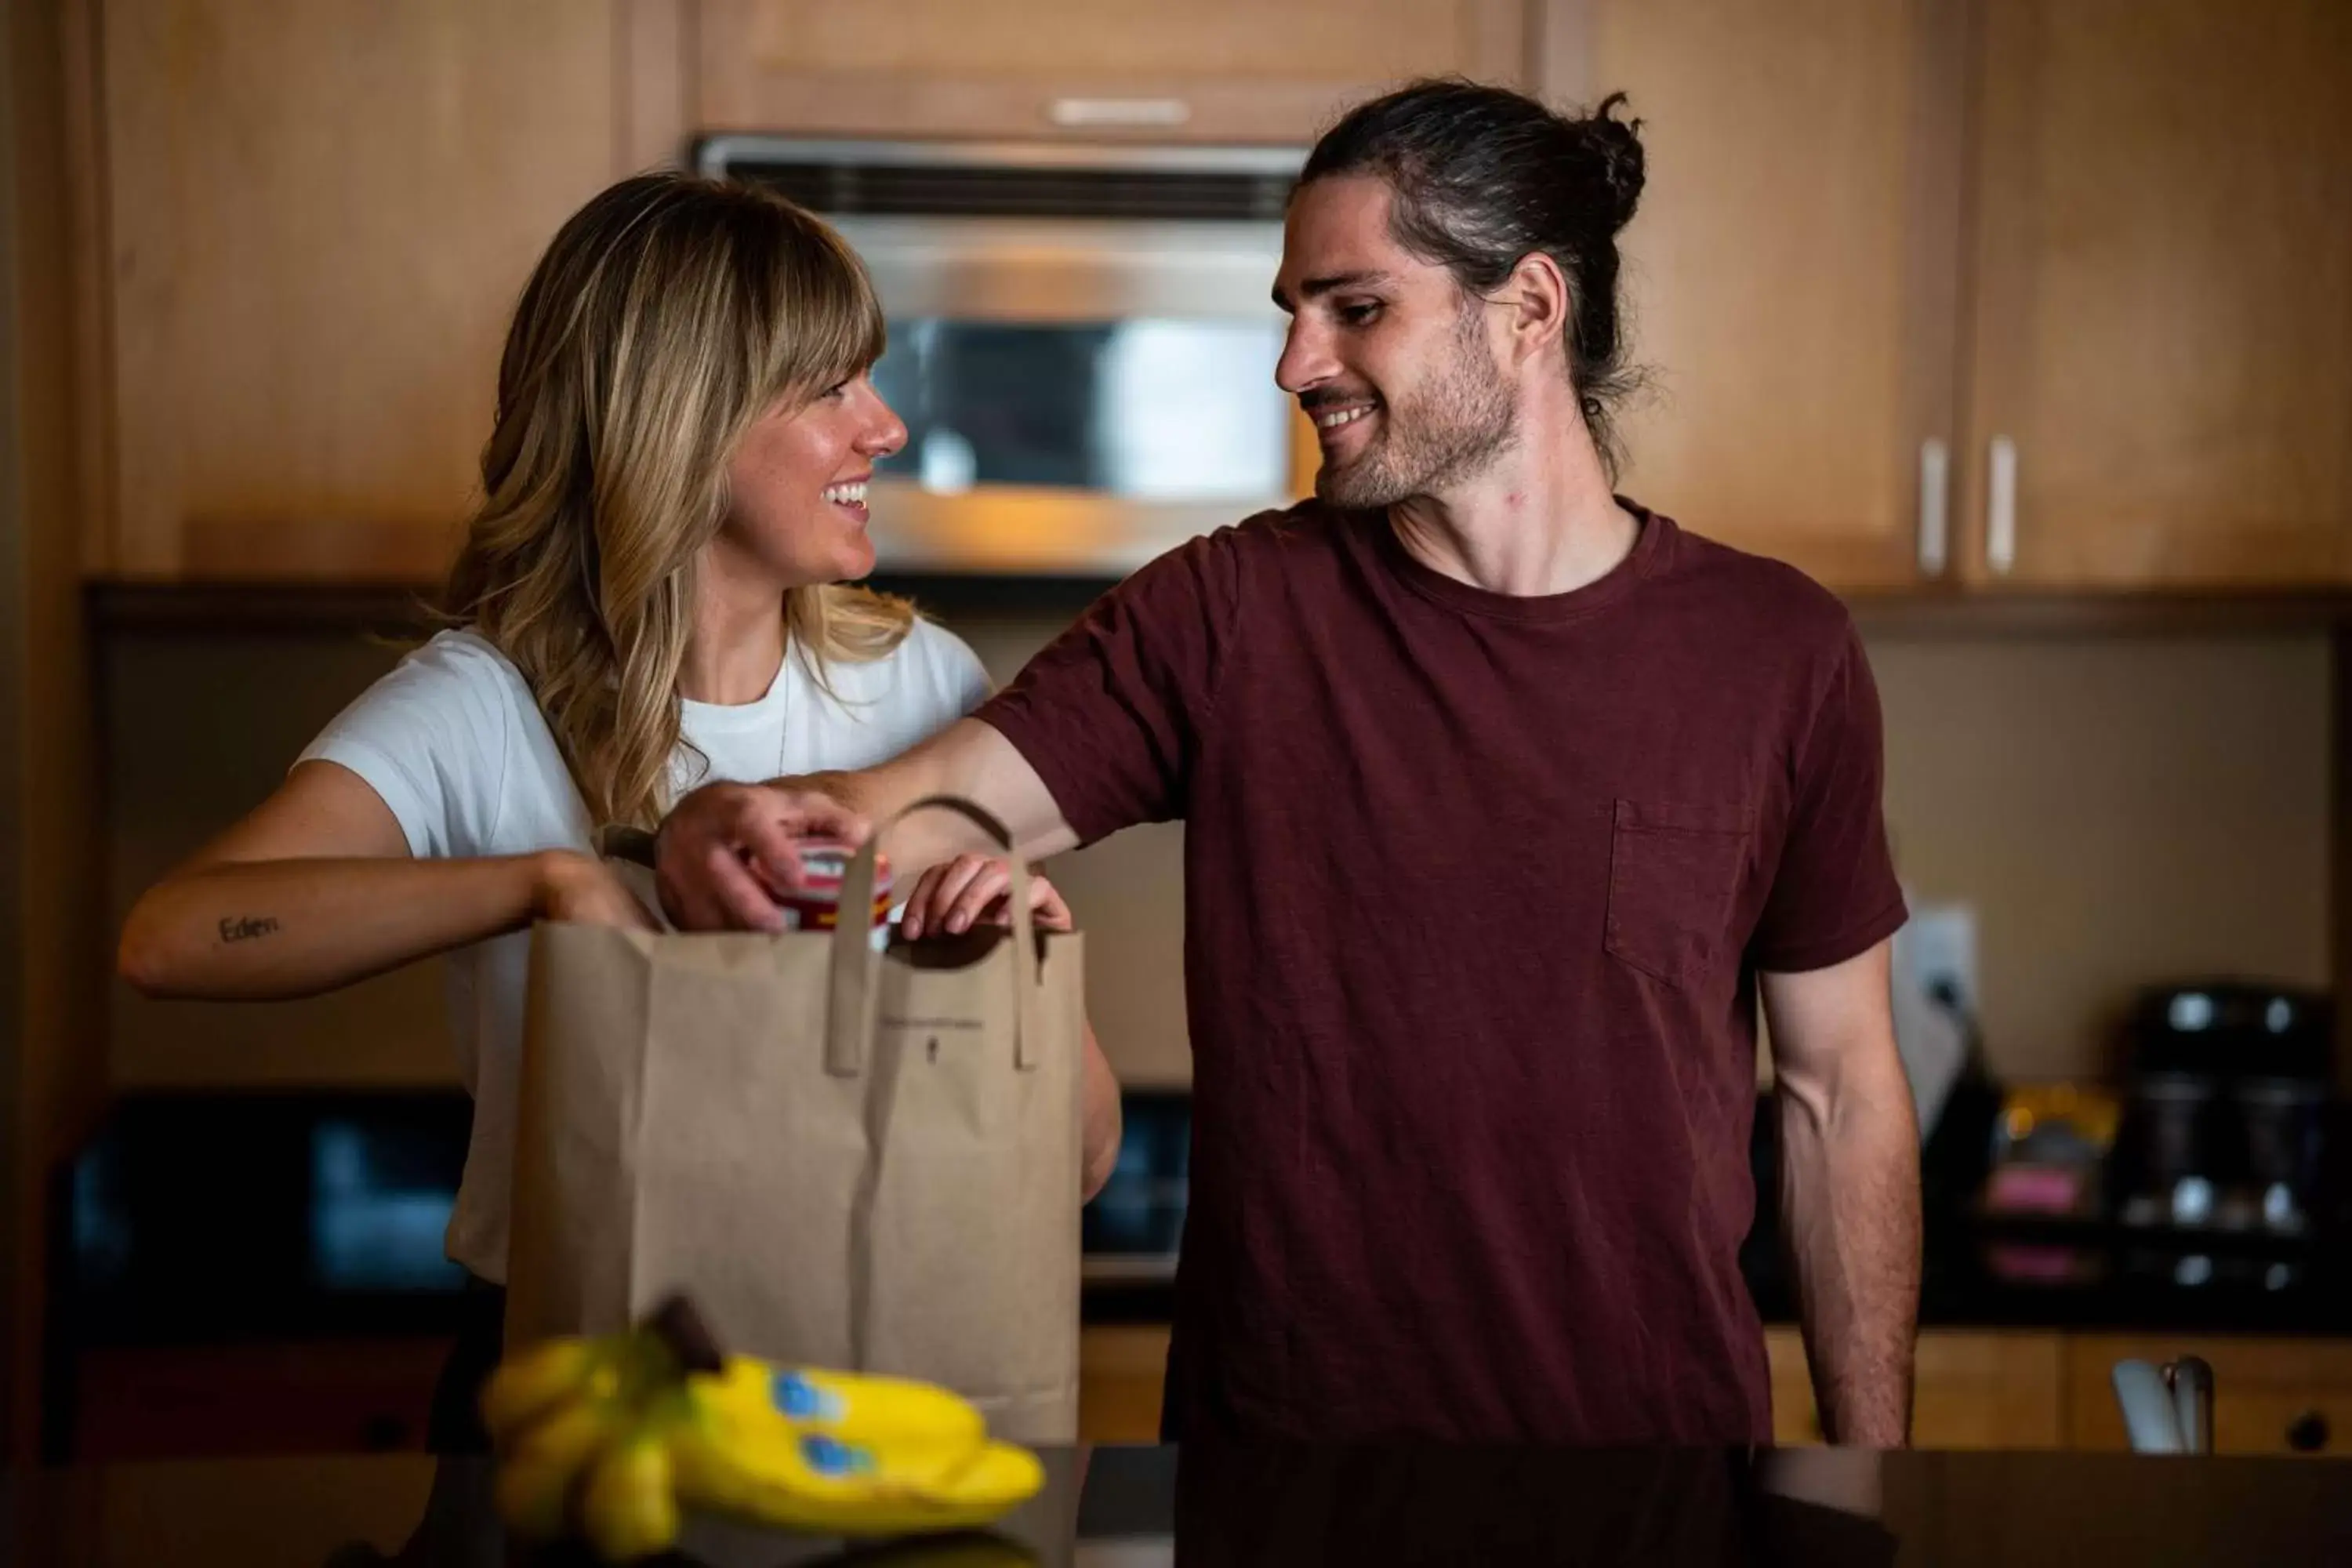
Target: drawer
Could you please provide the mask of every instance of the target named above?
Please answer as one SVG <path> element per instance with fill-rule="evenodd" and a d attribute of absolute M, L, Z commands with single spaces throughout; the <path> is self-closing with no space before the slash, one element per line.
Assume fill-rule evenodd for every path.
<path fill-rule="evenodd" d="M 93 1461 L 210 1456 L 422 1451 L 433 1393 L 451 1344 L 445 1339 L 418 1337 L 216 1346 L 92 1350 L 79 1356 L 73 1395 L 75 1458 Z"/>
<path fill-rule="evenodd" d="M 2061 1339 L 2054 1332 L 1930 1330 L 1922 1331 L 1916 1346 L 1913 1442 L 1916 1447 L 1937 1449 L 2023 1449 L 2057 1447 L 2063 1438 Z M 1801 1337 L 1795 1328 L 1768 1329 L 1776 1442 L 1785 1445 L 1813 1444 L 1822 1440 Z"/>
<path fill-rule="evenodd" d="M 1079 1435 L 1081 1441 L 1110 1443 L 1155 1443 L 1159 1439 L 1165 1365 L 1171 1331 L 1166 1324 L 1098 1324 L 1082 1329 L 1081 1340 Z"/>
<path fill-rule="evenodd" d="M 2069 1442 L 2074 1447 L 2124 1449 L 2129 1443 L 2112 1389 L 2111 1370 L 2119 1359 L 2141 1359 L 2158 1364 L 2187 1355 L 2200 1356 L 2215 1369 L 2214 1441 L 2216 1452 L 2239 1455 L 2352 1454 L 2352 1340 L 2191 1336 L 2073 1335 L 2068 1345 Z"/>

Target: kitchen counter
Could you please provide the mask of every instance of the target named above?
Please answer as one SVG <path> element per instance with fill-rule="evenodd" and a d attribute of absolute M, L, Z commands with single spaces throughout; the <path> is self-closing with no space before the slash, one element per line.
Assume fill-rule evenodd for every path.
<path fill-rule="evenodd" d="M 1046 1453 L 1049 1487 L 992 1532 L 849 1555 L 837 1543 L 690 1520 L 684 1560 L 716 1564 L 858 1563 L 901 1568 L 1151 1568 L 1160 1564 L 1316 1564 L 1558 1563 L 1890 1565 L 2078 1565 L 2093 1556 L 2134 1566 L 2352 1562 L 2352 1466 L 2326 1461 L 2159 1459 L 2126 1456 L 1713 1452 L 1252 1449 L 1102 1448 Z M 123 1465 L 0 1476 L 0 1550 L 25 1565 L 155 1561 L 254 1568 L 365 1568 L 380 1563 L 488 1565 L 510 1560 L 488 1501 L 488 1462 L 403 1458 Z M 519 1554 L 521 1561 L 584 1562 L 570 1551 Z"/>

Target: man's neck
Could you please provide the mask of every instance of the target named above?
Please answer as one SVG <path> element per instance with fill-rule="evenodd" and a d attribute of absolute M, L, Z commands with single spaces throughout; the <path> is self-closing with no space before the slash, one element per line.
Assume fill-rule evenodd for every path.
<path fill-rule="evenodd" d="M 1391 524 L 1407 552 L 1434 571 L 1490 593 L 1525 597 L 1565 594 L 1596 582 L 1627 558 L 1639 536 L 1640 523 L 1613 497 L 1604 468 L 1580 419 L 1564 430 L 1523 429 L 1522 438 L 1475 479 L 1444 495 L 1410 498 L 1390 509 Z"/>

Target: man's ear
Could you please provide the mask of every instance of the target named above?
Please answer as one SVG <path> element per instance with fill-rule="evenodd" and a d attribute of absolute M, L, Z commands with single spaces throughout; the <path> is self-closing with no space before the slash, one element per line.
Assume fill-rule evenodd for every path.
<path fill-rule="evenodd" d="M 1521 258 L 1493 299 L 1509 309 L 1507 326 L 1514 364 L 1564 348 L 1570 330 L 1574 300 L 1568 280 L 1554 258 L 1538 249 Z"/>

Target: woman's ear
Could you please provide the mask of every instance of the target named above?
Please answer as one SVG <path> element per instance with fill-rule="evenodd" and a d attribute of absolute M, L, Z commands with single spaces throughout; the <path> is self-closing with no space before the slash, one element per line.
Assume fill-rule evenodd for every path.
<path fill-rule="evenodd" d="M 1569 282 L 1555 259 L 1538 249 L 1520 258 L 1495 298 L 1510 310 L 1508 324 L 1514 364 L 1553 352 L 1564 352 L 1574 301 Z"/>

